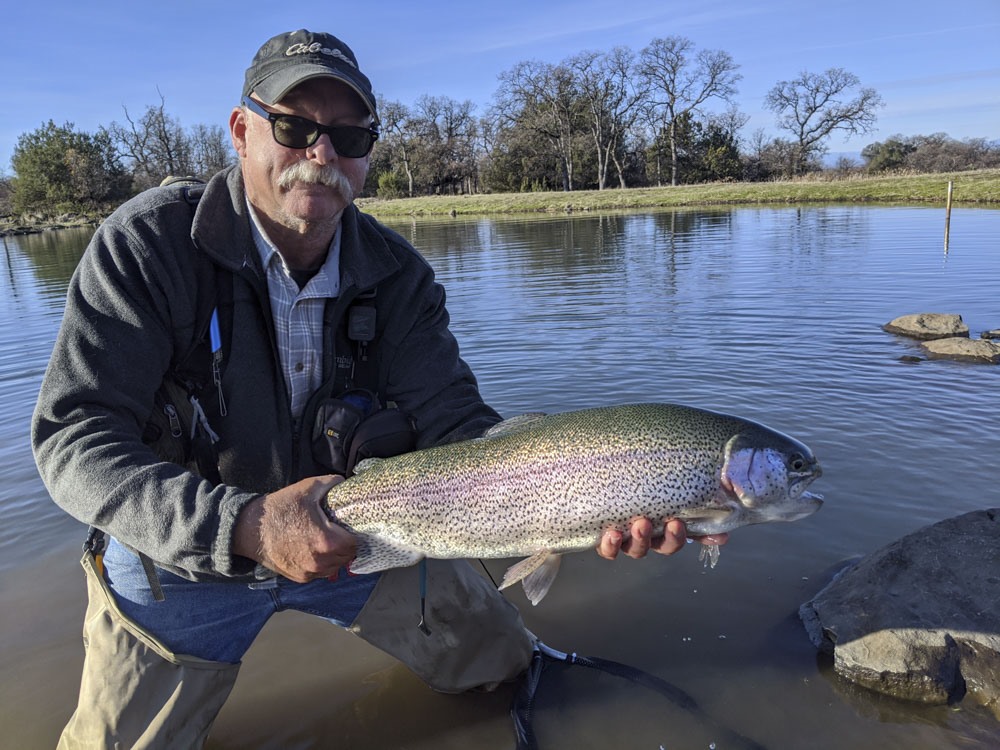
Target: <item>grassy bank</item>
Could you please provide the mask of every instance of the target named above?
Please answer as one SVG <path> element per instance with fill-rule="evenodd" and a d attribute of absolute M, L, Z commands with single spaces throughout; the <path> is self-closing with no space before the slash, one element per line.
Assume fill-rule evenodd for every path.
<path fill-rule="evenodd" d="M 362 199 L 357 202 L 363 210 L 376 216 L 443 215 L 473 215 L 581 211 L 602 211 L 735 204 L 854 203 L 903 204 L 943 204 L 946 199 L 948 181 L 954 182 L 953 201 L 955 205 L 1000 206 L 1000 169 L 969 172 L 876 177 L 856 176 L 841 178 L 779 181 L 762 183 L 723 183 L 670 187 L 557 192 L 421 197 L 391 200 Z"/>
<path fill-rule="evenodd" d="M 742 204 L 748 205 L 825 203 L 936 204 L 945 203 L 948 181 L 954 183 L 953 204 L 960 206 L 977 205 L 1000 208 L 1000 169 L 967 172 L 870 177 L 866 176 L 834 177 L 755 183 L 721 183 L 652 188 L 608 189 L 601 191 L 550 192 L 422 197 L 391 200 L 361 198 L 356 202 L 363 210 L 378 217 L 521 214 L 603 211 Z M 52 229 L 99 224 L 103 215 L 95 214 L 57 217 L 0 217 L 0 235 L 28 233 Z"/>

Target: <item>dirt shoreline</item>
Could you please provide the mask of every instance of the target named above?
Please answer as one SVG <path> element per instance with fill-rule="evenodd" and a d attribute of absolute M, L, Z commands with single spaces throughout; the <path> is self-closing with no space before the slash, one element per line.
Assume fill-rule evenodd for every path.
<path fill-rule="evenodd" d="M 0 236 L 12 236 L 34 234 L 57 230 L 84 227 L 96 227 L 103 221 L 103 217 L 76 217 L 65 219 L 61 217 L 54 219 L 43 219 L 33 223 L 27 223 L 15 220 L 10 217 L 0 217 Z"/>

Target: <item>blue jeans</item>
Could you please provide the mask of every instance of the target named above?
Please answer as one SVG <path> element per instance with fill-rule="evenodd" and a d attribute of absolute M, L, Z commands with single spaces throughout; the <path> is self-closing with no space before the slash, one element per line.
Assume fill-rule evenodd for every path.
<path fill-rule="evenodd" d="M 173 653 L 189 655 L 212 661 L 238 663 L 272 614 L 285 609 L 297 610 L 325 618 L 342 627 L 351 626 L 379 580 L 380 574 L 351 576 L 342 570 L 337 581 L 319 580 L 301 585 L 280 577 L 259 583 L 231 582 L 193 582 L 157 568 L 159 582 L 165 595 L 165 601 L 154 600 L 146 574 L 138 557 L 112 538 L 103 558 L 106 579 L 123 613 L 163 642 Z"/>

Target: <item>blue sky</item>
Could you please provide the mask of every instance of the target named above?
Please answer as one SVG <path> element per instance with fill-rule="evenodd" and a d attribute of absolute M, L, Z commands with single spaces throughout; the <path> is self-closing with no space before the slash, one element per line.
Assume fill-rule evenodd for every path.
<path fill-rule="evenodd" d="M 51 119 L 88 132 L 124 118 L 123 106 L 136 116 L 164 95 L 167 111 L 185 125 L 225 123 L 240 94 L 244 70 L 260 44 L 275 33 L 304 27 L 334 33 L 353 48 L 379 95 L 411 105 L 423 94 L 473 101 L 482 113 L 498 89 L 497 75 L 528 59 L 555 63 L 584 50 L 606 51 L 622 44 L 638 52 L 653 39 L 676 34 L 691 39 L 697 49 L 726 50 L 741 67 L 737 107 L 750 117 L 744 136 L 760 128 L 775 136 L 774 115 L 762 108 L 765 93 L 779 80 L 840 66 L 880 93 L 887 104 L 879 113 L 876 133 L 848 140 L 836 135 L 828 144 L 833 152 L 859 152 L 864 145 L 896 134 L 911 135 L 944 132 L 956 138 L 1000 138 L 1000 0 L 966 0 L 943 4 L 938 0 L 842 0 L 833 4 L 799 0 L 441 0 L 374 0 L 370 2 L 228 2 L 175 0 L 84 3 L 66 0 L 8 3 L 2 14 L 4 43 L 0 51 L 0 88 L 6 107 L 0 122 L 0 174 L 11 174 L 10 157 L 18 137 Z"/>

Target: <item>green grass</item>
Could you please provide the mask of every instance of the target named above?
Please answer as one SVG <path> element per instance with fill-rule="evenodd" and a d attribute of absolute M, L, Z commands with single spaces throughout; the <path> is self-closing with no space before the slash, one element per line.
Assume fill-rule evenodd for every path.
<path fill-rule="evenodd" d="M 546 192 L 423 197 L 389 200 L 366 198 L 357 200 L 358 206 L 377 217 L 522 214 L 625 211 L 646 209 L 727 205 L 837 204 L 873 203 L 887 205 L 945 205 L 948 181 L 954 182 L 953 205 L 1000 207 L 1000 168 L 956 173 L 894 175 L 874 177 L 855 175 L 841 178 L 831 177 L 775 181 L 762 183 L 720 183 L 672 187 L 593 190 L 568 192 Z M 0 235 L 12 234 L 99 223 L 103 215 L 96 213 L 67 219 L 0 217 Z"/>
<path fill-rule="evenodd" d="M 853 176 L 842 178 L 788 180 L 760 183 L 723 183 L 670 187 L 576 191 L 421 197 L 390 200 L 361 199 L 356 202 L 363 210 L 376 216 L 475 215 L 601 211 L 742 204 L 867 203 L 892 204 L 945 204 L 948 181 L 953 182 L 953 205 L 1000 205 L 1000 169 L 967 172 L 882 176 Z"/>

